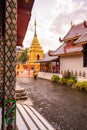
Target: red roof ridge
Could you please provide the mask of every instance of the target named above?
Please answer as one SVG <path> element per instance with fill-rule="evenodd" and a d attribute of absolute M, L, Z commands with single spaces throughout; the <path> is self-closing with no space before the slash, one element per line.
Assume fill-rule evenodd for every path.
<path fill-rule="evenodd" d="M 76 25 L 72 25 L 70 29 L 63 39 L 63 40 L 67 40 L 73 38 L 81 36 L 83 33 L 87 31 L 87 21 L 83 21 L 85 22 L 82 22 Z"/>
<path fill-rule="evenodd" d="M 74 42 L 74 44 L 77 44 L 87 42 L 87 32 L 85 32 L 79 39 Z"/>

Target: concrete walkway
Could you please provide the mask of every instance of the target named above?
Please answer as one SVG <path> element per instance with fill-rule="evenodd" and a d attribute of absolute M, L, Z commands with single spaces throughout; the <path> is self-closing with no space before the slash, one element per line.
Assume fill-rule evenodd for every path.
<path fill-rule="evenodd" d="M 58 75 L 61 79 L 62 75 L 60 74 L 55 73 L 43 72 L 39 72 L 38 75 L 39 78 L 47 79 L 50 80 L 53 75 Z M 87 81 L 87 77 L 85 76 L 86 77 L 78 76 L 77 77 L 77 81 Z"/>
<path fill-rule="evenodd" d="M 46 119 L 35 110 L 32 106 L 25 104 L 21 104 L 17 103 L 17 107 L 16 112 L 17 116 L 16 117 L 16 130 L 55 130 Z M 1 130 L 1 107 L 0 109 L 0 130 Z"/>
<path fill-rule="evenodd" d="M 58 75 L 61 79 L 62 75 L 63 74 L 56 73 L 42 72 L 38 72 L 38 77 L 41 78 L 50 80 L 53 75 Z M 20 73 L 16 76 L 19 78 L 24 77 L 32 77 L 33 73 L 33 71 L 30 72 L 30 73 L 27 71 L 22 72 L 24 73 Z M 77 76 L 77 81 L 87 81 L 87 76 L 83 77 L 81 76 Z"/>

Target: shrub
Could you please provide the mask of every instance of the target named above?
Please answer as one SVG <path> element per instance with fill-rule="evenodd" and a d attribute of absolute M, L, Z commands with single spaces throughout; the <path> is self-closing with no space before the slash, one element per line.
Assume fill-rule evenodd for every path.
<path fill-rule="evenodd" d="M 72 86 L 75 82 L 76 81 L 72 78 L 71 78 L 67 81 L 67 85 Z"/>
<path fill-rule="evenodd" d="M 59 83 L 66 84 L 67 84 L 68 79 L 64 78 L 60 78 Z"/>
<path fill-rule="evenodd" d="M 71 72 L 71 75 L 73 75 L 73 69 Z"/>
<path fill-rule="evenodd" d="M 77 82 L 76 76 L 72 76 L 69 78 L 74 80 L 74 82 Z"/>
<path fill-rule="evenodd" d="M 76 70 L 75 72 L 75 76 L 79 75 L 78 74 Z"/>
<path fill-rule="evenodd" d="M 79 75 L 80 77 L 82 75 L 80 70 Z"/>
<path fill-rule="evenodd" d="M 61 70 L 61 74 L 63 74 L 63 70 Z"/>
<path fill-rule="evenodd" d="M 62 77 L 68 79 L 71 77 L 71 74 L 68 70 L 67 72 L 65 71 Z"/>
<path fill-rule="evenodd" d="M 71 75 L 73 74 L 68 71 L 65 71 L 62 77 L 64 77 L 60 79 L 59 82 L 62 83 L 67 84 L 71 86 L 72 85 L 77 81 L 75 76 Z"/>
<path fill-rule="evenodd" d="M 60 81 L 59 80 L 59 76 L 58 75 L 54 75 L 51 77 L 51 81 L 56 82 Z"/>
<path fill-rule="evenodd" d="M 78 82 L 75 84 L 75 88 L 76 87 L 81 90 L 86 90 L 87 92 L 87 81 L 82 81 L 84 82 Z"/>

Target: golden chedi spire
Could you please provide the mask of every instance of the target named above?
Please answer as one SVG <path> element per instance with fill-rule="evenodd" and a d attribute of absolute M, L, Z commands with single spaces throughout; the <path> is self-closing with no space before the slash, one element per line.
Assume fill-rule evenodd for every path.
<path fill-rule="evenodd" d="M 36 22 L 36 18 L 34 22 L 35 30 L 34 36 L 37 36 L 36 31 L 36 24 L 37 26 Z"/>
<path fill-rule="evenodd" d="M 37 23 L 36 25 L 36 20 L 35 18 L 34 25 L 34 30 L 35 28 L 34 32 L 34 36 L 28 51 L 28 59 L 27 63 L 30 68 L 33 68 L 37 70 L 40 70 L 40 63 L 35 63 L 35 61 L 43 58 L 43 50 L 39 42 L 38 37 L 36 31 L 36 27 Z"/>

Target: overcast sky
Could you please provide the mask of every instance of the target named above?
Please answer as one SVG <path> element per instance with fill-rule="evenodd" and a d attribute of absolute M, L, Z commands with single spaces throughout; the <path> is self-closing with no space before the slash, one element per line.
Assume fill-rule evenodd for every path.
<path fill-rule="evenodd" d="M 59 37 L 63 38 L 70 28 L 71 26 L 71 22 L 72 20 L 73 24 L 77 24 L 83 22 L 85 20 L 87 20 L 87 0 L 35 0 L 34 6 L 33 6 L 31 19 L 28 27 L 25 39 L 23 43 L 24 47 L 30 47 L 30 45 L 32 41 L 34 34 L 34 21 L 36 17 L 37 25 L 37 34 L 39 42 L 42 47 L 45 53 L 46 52 L 49 50 L 53 50 L 57 49 L 60 45 L 61 43 L 59 41 Z"/>

